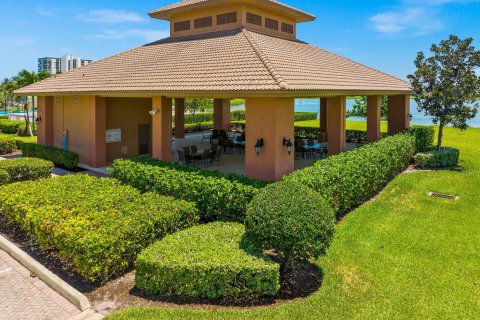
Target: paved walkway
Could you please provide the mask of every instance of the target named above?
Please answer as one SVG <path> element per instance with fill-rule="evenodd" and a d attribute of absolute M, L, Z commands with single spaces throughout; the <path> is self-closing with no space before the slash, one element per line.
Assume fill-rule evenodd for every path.
<path fill-rule="evenodd" d="M 0 249 L 0 320 L 21 320 L 25 319 L 38 320 L 65 320 L 81 312 L 67 300 L 61 296 L 36 277 L 31 277 L 30 272 L 5 252 Z"/>

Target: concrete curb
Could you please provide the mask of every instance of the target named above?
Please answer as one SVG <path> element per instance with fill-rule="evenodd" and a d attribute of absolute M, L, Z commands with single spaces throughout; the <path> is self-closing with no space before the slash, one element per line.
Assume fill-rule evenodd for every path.
<path fill-rule="evenodd" d="M 91 306 L 87 298 L 81 293 L 72 287 L 64 281 L 43 266 L 1 235 L 0 236 L 0 249 L 7 253 L 30 271 L 34 273 L 38 278 L 46 283 L 50 287 L 70 302 L 81 311 L 84 311 L 91 308 Z"/>

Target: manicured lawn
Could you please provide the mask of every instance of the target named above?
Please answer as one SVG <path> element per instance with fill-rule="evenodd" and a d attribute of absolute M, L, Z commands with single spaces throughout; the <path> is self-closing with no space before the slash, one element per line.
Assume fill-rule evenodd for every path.
<path fill-rule="evenodd" d="M 395 179 L 376 200 L 362 206 L 354 211 L 336 227 L 336 237 L 326 257 L 319 260 L 318 265 L 323 270 L 324 282 L 320 290 L 306 299 L 278 306 L 256 308 L 248 310 L 231 309 L 205 310 L 183 308 L 140 308 L 127 310 L 114 315 L 110 319 L 308 319 L 453 319 L 476 319 L 480 313 L 480 249 L 480 211 L 478 203 L 480 196 L 480 129 L 470 129 L 462 134 L 448 127 L 445 133 L 445 145 L 461 149 L 461 169 L 403 174 Z M 429 191 L 457 194 L 461 200 L 455 201 L 427 197 Z M 353 124 L 349 122 L 348 127 L 352 128 Z"/>
<path fill-rule="evenodd" d="M 31 143 L 37 143 L 37 137 L 19 137 L 18 135 L 14 134 L 12 134 L 0 133 L 0 138 L 13 138 L 17 140 L 21 140 L 22 142 Z"/>
<path fill-rule="evenodd" d="M 365 131 L 366 129 L 366 122 L 355 121 L 347 120 L 347 130 L 361 130 Z M 302 127 L 309 127 L 314 128 L 319 127 L 319 120 L 310 120 L 308 121 L 303 121 L 295 122 L 295 126 Z M 381 122 L 381 132 L 387 132 L 387 122 Z"/>

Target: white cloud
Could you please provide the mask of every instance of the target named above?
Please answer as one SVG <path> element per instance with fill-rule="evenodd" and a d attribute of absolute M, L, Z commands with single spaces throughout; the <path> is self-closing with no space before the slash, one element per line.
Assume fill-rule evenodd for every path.
<path fill-rule="evenodd" d="M 121 40 L 131 38 L 141 38 L 146 41 L 151 42 L 159 40 L 168 36 L 170 32 L 162 30 L 140 29 L 130 29 L 125 31 L 113 30 L 104 30 L 103 32 L 87 37 L 95 40 Z"/>
<path fill-rule="evenodd" d="M 12 38 L 6 39 L 6 42 L 12 45 L 17 46 L 28 46 L 36 43 L 36 41 L 34 38 L 26 37 L 14 37 L 16 38 Z"/>
<path fill-rule="evenodd" d="M 96 9 L 84 14 L 77 15 L 77 19 L 85 22 L 92 23 L 118 24 L 121 23 L 134 23 L 141 22 L 144 20 L 140 14 L 136 12 L 127 11 L 123 10 L 101 9 Z"/>
<path fill-rule="evenodd" d="M 377 14 L 371 17 L 370 20 L 375 30 L 380 33 L 387 35 L 406 34 L 410 36 L 417 36 L 432 33 L 440 30 L 443 28 L 443 24 L 435 15 L 432 10 L 428 10 L 418 7 L 410 8 L 388 11 Z"/>

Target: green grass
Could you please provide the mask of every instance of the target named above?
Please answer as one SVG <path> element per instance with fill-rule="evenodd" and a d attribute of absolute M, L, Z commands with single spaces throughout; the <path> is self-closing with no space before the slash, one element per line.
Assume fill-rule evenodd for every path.
<path fill-rule="evenodd" d="M 113 320 L 137 319 L 284 319 L 475 319 L 480 313 L 480 228 L 480 211 L 478 203 L 480 196 L 480 129 L 469 129 L 463 133 L 448 127 L 445 132 L 445 145 L 461 149 L 461 169 L 403 174 L 394 179 L 377 199 L 358 208 L 336 227 L 336 237 L 327 255 L 318 261 L 318 266 L 323 270 L 324 282 L 319 291 L 305 299 L 277 306 L 263 307 L 251 309 L 224 309 L 214 310 L 165 307 L 161 308 L 137 308 L 119 312 L 108 318 Z M 427 197 L 429 191 L 457 194 L 461 200 L 455 201 Z"/>
<path fill-rule="evenodd" d="M 347 130 L 361 130 L 365 131 L 366 129 L 366 122 L 354 121 L 347 120 Z M 319 120 L 311 120 L 307 121 L 303 121 L 295 122 L 295 126 L 302 127 L 315 128 L 319 127 Z M 381 132 L 387 132 L 387 122 L 381 122 Z"/>
<path fill-rule="evenodd" d="M 14 139 L 19 140 L 26 143 L 37 143 L 37 137 L 21 137 L 15 134 L 12 134 L 0 133 L 0 138 L 10 138 Z"/>

